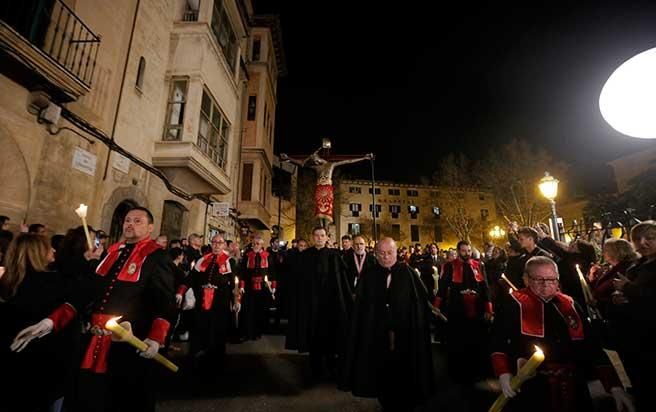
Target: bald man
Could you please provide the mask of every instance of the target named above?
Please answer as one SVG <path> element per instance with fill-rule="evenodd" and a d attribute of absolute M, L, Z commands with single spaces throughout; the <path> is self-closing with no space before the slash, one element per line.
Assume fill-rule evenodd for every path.
<path fill-rule="evenodd" d="M 431 315 L 429 296 L 423 284 L 414 271 L 406 263 L 397 261 L 397 247 L 393 239 L 385 238 L 378 243 L 376 250 L 377 263 L 362 275 L 357 288 L 346 357 L 340 381 L 340 388 L 352 392 L 355 396 L 376 397 L 386 411 L 409 411 L 422 404 L 434 390 L 429 320 Z"/>

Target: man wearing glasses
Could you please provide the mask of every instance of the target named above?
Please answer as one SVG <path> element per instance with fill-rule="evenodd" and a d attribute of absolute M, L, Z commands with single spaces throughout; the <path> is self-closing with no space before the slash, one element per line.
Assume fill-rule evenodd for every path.
<path fill-rule="evenodd" d="M 622 388 L 617 377 L 601 347 L 600 342 L 591 335 L 589 320 L 584 316 L 580 307 L 571 297 L 559 292 L 559 275 L 556 263 L 548 257 L 536 256 L 528 260 L 525 267 L 524 282 L 529 287 L 512 292 L 509 306 L 499 313 L 493 328 L 492 339 L 492 363 L 503 393 L 509 398 L 516 398 L 509 403 L 512 410 L 537 412 L 556 411 L 593 411 L 587 384 L 587 379 L 591 372 L 595 372 L 607 391 L 611 391 L 618 410 L 634 411 L 632 403 Z M 536 375 L 525 382 L 519 392 L 510 386 L 511 379 L 536 350 L 535 345 L 545 353 L 545 360 L 538 369 Z"/>
<path fill-rule="evenodd" d="M 226 243 L 222 235 L 215 235 L 211 242 L 212 252 L 203 256 L 195 262 L 194 268 L 185 279 L 182 285 L 178 288 L 176 296 L 176 303 L 180 305 L 187 289 L 191 287 L 196 298 L 191 335 L 191 353 L 194 358 L 194 366 L 202 372 L 211 373 L 223 360 L 225 353 L 225 345 L 231 319 L 231 311 L 240 312 L 240 304 L 238 299 L 233 302 L 234 277 L 236 277 L 237 263 L 225 249 Z"/>

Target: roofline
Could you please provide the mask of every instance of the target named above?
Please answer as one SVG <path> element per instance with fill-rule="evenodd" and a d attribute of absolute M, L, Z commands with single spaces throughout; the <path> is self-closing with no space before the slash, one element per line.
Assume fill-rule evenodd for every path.
<path fill-rule="evenodd" d="M 279 15 L 275 14 L 261 14 L 252 16 L 251 21 L 251 27 L 265 27 L 269 29 L 271 33 L 277 64 L 279 77 L 283 77 L 287 75 L 287 71 L 286 60 L 283 45 L 283 38 Z"/>

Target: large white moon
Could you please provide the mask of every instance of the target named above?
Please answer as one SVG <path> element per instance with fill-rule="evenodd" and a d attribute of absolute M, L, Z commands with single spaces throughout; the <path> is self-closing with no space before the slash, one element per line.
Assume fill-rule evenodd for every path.
<path fill-rule="evenodd" d="M 652 139 L 656 138 L 656 48 L 652 48 L 631 58 L 618 67 L 609 78 L 602 89 L 599 100 L 600 110 L 603 117 L 615 130 L 626 135 L 638 138 Z"/>

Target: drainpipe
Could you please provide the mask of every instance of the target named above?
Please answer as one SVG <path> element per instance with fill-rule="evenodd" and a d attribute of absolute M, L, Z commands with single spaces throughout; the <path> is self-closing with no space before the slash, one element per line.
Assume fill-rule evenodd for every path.
<path fill-rule="evenodd" d="M 140 0 L 137 0 L 133 18 L 132 27 L 129 40 L 127 53 L 125 59 L 119 94 L 117 103 L 110 137 L 112 142 L 115 140 L 115 133 L 120 109 L 121 105 L 124 86 L 131 50 L 134 35 L 138 13 L 140 5 Z M 108 170 L 110 158 L 112 150 L 110 149 L 107 157 L 103 175 L 103 182 L 107 179 Z"/>

